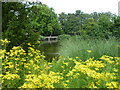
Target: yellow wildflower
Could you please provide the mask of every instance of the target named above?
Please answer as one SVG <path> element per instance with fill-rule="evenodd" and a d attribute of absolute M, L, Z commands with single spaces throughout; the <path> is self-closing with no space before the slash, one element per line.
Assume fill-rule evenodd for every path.
<path fill-rule="evenodd" d="M 61 68 L 64 68 L 64 66 L 61 66 Z"/>
<path fill-rule="evenodd" d="M 65 66 L 68 66 L 68 63 L 67 62 L 63 64 L 67 65 Z"/>
<path fill-rule="evenodd" d="M 71 82 L 68 80 L 66 80 L 66 82 Z"/>
<path fill-rule="evenodd" d="M 120 48 L 120 45 L 116 46 Z"/>
<path fill-rule="evenodd" d="M 69 60 L 72 60 L 72 58 L 69 58 Z"/>
<path fill-rule="evenodd" d="M 91 50 L 87 50 L 88 54 L 89 53 L 93 52 Z"/>
<path fill-rule="evenodd" d="M 31 46 L 30 42 L 29 44 L 28 42 L 27 45 Z"/>
<path fill-rule="evenodd" d="M 118 82 L 109 82 L 111 83 L 106 83 L 107 88 L 118 88 Z"/>
<path fill-rule="evenodd" d="M 76 59 L 80 57 L 75 57 Z"/>

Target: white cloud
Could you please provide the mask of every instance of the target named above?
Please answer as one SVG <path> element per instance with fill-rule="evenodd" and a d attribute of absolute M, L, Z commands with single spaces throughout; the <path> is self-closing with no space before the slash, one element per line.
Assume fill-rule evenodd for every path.
<path fill-rule="evenodd" d="M 120 0 L 40 0 L 41 2 L 49 6 L 49 7 L 53 7 L 56 13 L 62 13 L 60 12 L 70 13 L 74 13 L 76 9 L 77 10 L 81 10 L 83 12 L 87 13 L 91 13 L 96 11 L 97 12 L 107 12 L 109 11 L 115 14 L 118 14 L 118 1 Z"/>

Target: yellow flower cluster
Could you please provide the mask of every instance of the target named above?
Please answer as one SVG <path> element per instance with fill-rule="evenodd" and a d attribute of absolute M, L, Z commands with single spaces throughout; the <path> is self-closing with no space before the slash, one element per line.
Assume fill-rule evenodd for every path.
<path fill-rule="evenodd" d="M 89 53 L 93 52 L 91 50 L 87 50 L 88 54 Z"/>
<path fill-rule="evenodd" d="M 116 46 L 119 48 L 120 48 L 120 45 Z"/>
<path fill-rule="evenodd" d="M 89 75 L 87 76 L 90 77 L 97 79 L 100 79 L 103 75 L 99 73 L 98 73 L 94 70 L 89 69 L 87 66 L 80 63 L 77 63 L 73 69 L 67 74 L 67 76 L 71 76 L 75 73 L 73 72 L 78 72 L 79 71 L 81 73 Z"/>
<path fill-rule="evenodd" d="M 9 43 L 10 41 L 7 39 L 3 39 L 5 40 L 0 40 L 2 43 L 2 45 L 5 45 Z"/>
<path fill-rule="evenodd" d="M 20 79 L 20 76 L 16 74 L 13 74 L 9 73 L 5 75 L 3 75 L 2 79 L 5 80 L 9 80 Z"/>
<path fill-rule="evenodd" d="M 33 75 L 26 75 L 26 79 L 24 80 L 27 81 L 23 84 L 24 85 L 18 88 L 42 88 L 40 87 L 49 88 L 54 88 L 53 84 L 58 83 L 56 82 L 60 82 L 58 81 L 64 78 L 62 77 L 56 73 L 55 73 L 51 71 L 50 72 L 49 74 Z"/>
<path fill-rule="evenodd" d="M 90 61 L 92 60 L 87 60 L 86 62 L 85 60 L 86 66 L 91 67 L 101 68 L 105 66 L 105 65 L 106 64 L 101 61 L 94 60 Z"/>
<path fill-rule="evenodd" d="M 66 75 L 68 79 L 69 77 L 69 82 L 73 80 L 74 78 L 78 78 L 79 77 L 84 78 L 84 76 L 87 78 L 91 79 L 91 77 L 94 82 L 88 83 L 88 87 L 91 88 L 95 88 L 99 87 L 104 83 L 102 83 L 103 81 L 106 82 L 106 86 L 104 85 L 105 87 L 110 88 L 110 86 L 113 88 L 118 88 L 118 82 L 115 81 L 114 85 L 108 85 L 108 82 L 111 83 L 118 79 L 117 75 L 118 73 L 117 66 L 117 64 L 120 59 L 119 57 L 113 57 L 115 58 L 108 56 L 105 55 L 100 58 L 101 59 L 103 60 L 94 60 L 94 58 L 91 58 L 87 60 L 84 62 L 80 60 L 76 61 L 78 60 L 70 59 L 74 61 L 75 65 L 72 69 L 73 70 L 70 70 Z M 112 72 L 114 73 L 110 73 L 107 71 L 106 70 L 107 70 L 106 67 L 110 68 L 111 67 L 115 67 L 110 69 L 113 71 L 109 71 Z M 109 63 L 111 62 L 115 64 L 110 66 L 109 66 L 110 64 Z M 108 64 L 106 63 L 104 63 L 104 61 L 108 62 Z M 102 71 L 100 70 L 105 70 L 105 71 L 100 72 Z M 116 73 L 117 71 L 117 74 Z M 82 80 L 81 81 L 82 83 Z M 110 81 L 112 82 L 109 82 Z"/>
<path fill-rule="evenodd" d="M 109 82 L 111 83 L 106 83 L 106 86 L 109 88 L 118 88 L 119 83 L 117 82 Z"/>
<path fill-rule="evenodd" d="M 28 50 L 28 54 L 26 54 L 25 50 L 22 50 L 24 49 L 20 46 L 14 46 L 8 53 L 5 49 L 1 50 L 0 48 L 0 55 L 1 53 L 0 59 L 2 59 L 2 72 L 3 74 L 2 79 L 3 86 L 6 85 L 7 85 L 8 89 L 9 87 L 13 87 L 17 85 L 16 84 L 15 82 L 18 82 L 17 78 L 18 80 L 18 77 L 21 81 L 22 80 L 21 82 L 23 83 L 23 81 L 21 77 L 20 79 L 20 76 L 23 77 L 27 74 L 31 73 L 35 74 L 39 73 L 37 74 L 40 74 L 41 70 L 42 69 L 46 70 L 44 68 L 46 67 L 44 66 L 46 62 L 44 60 L 45 56 L 41 55 L 40 51 L 38 50 L 33 49 L 35 48 L 29 47 Z M 2 42 L 4 42 L 8 43 L 10 41 L 5 40 L 7 41 L 2 40 Z M 15 81 L 14 84 L 12 81 Z M 12 84 L 12 85 L 10 84 L 11 82 Z M 8 81 L 9 79 L 9 83 Z"/>
<path fill-rule="evenodd" d="M 40 51 L 35 49 L 30 46 L 31 44 L 29 43 L 27 44 L 31 47 L 28 48 L 28 53 L 25 52 L 22 47 L 18 46 L 17 47 L 15 46 L 8 52 L 5 50 L 0 50 L 0 54 L 1 54 L 0 58 L 3 60 L 2 63 L 2 81 L 3 87 L 12 88 L 16 87 L 23 88 L 69 88 L 113 88 L 117 88 L 119 87 L 118 80 L 118 69 L 117 71 L 119 60 L 120 62 L 120 57 L 113 57 L 104 55 L 99 59 L 89 58 L 88 60 L 84 61 L 83 61 L 78 57 L 73 58 L 69 57 L 65 58 L 61 56 L 58 61 L 49 62 L 45 61 L 45 56 L 41 54 L 41 52 Z"/>

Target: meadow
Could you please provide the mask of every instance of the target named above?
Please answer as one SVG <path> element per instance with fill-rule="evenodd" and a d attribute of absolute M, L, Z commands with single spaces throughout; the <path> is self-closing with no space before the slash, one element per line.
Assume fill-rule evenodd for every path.
<path fill-rule="evenodd" d="M 114 54 L 110 52 L 109 55 L 113 55 L 113 56 L 104 55 L 104 54 L 99 57 L 100 58 L 89 57 L 85 58 L 87 57 L 81 59 L 81 57 L 77 56 L 73 57 L 67 56 L 68 57 L 60 56 L 58 61 L 54 59 L 53 60 L 52 62 L 47 62 L 49 61 L 45 60 L 45 56 L 41 54 L 41 51 L 34 49 L 34 45 L 30 45 L 32 44 L 28 43 L 29 46 L 28 49 L 28 53 L 26 53 L 24 49 L 20 46 L 14 46 L 8 53 L 5 48 L 7 44 L 7 43 L 11 42 L 6 39 L 4 40 L 2 40 L 3 50 L 0 50 L 0 55 L 1 53 L 0 59 L 2 59 L 2 75 L 0 75 L 2 80 L 2 88 L 119 88 L 119 82 L 118 67 L 120 59 L 120 57 L 114 55 L 116 55 L 116 53 L 114 53 Z M 88 50 L 85 54 L 89 56 L 89 54 L 94 52 L 97 48 L 95 49 L 89 47 L 84 50 Z M 108 49 L 110 48 L 106 46 L 107 44 L 105 45 Z M 112 49 L 114 52 L 115 52 L 114 49 Z M 103 50 L 105 49 L 99 48 Z M 81 60 L 84 59 L 85 59 L 86 58 L 86 60 Z M 38 43 L 40 42 L 35 42 Z"/>

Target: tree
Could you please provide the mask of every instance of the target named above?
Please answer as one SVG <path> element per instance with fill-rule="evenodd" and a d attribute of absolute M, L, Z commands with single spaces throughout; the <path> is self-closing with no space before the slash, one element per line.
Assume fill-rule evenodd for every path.
<path fill-rule="evenodd" d="M 95 22 L 97 22 L 99 17 L 99 13 L 95 12 L 94 12 L 92 13 L 91 14 L 92 19 L 93 18 Z"/>
<path fill-rule="evenodd" d="M 94 36 L 92 37 L 97 36 L 98 36 L 99 32 L 99 26 L 98 25 L 93 18 L 88 18 L 84 21 L 83 26 L 83 30 L 85 30 L 81 33 L 85 32 L 83 33 L 86 34 L 90 36 Z"/>
<path fill-rule="evenodd" d="M 61 26 L 62 32 L 62 34 L 64 34 L 68 32 L 66 31 L 65 30 L 67 22 L 67 13 L 66 15 L 63 11 L 61 14 L 60 13 L 58 18 Z"/>
<path fill-rule="evenodd" d="M 55 14 L 53 9 L 46 6 L 47 5 L 41 4 L 36 4 L 38 5 L 34 5 L 30 8 L 31 10 L 31 12 L 29 14 L 29 24 L 28 22 L 27 26 L 35 30 L 35 32 L 38 32 L 43 35 L 53 35 L 53 32 L 58 31 L 60 31 L 60 24 L 59 26 L 57 15 Z"/>
<path fill-rule="evenodd" d="M 108 15 L 104 14 L 100 15 L 99 18 L 98 23 L 101 35 L 105 37 L 105 38 L 109 38 L 112 34 L 110 31 L 110 30 L 112 23 L 110 20 L 110 17 Z"/>
<path fill-rule="evenodd" d="M 80 11 L 81 10 L 76 10 L 76 12 L 74 13 L 69 13 L 67 14 L 63 13 L 59 14 L 59 20 L 61 24 L 62 28 L 62 30 L 63 30 L 65 34 L 80 34 L 83 29 L 83 24 L 84 20 L 90 17 L 90 15 L 88 14 L 86 14 Z"/>
<path fill-rule="evenodd" d="M 3 3 L 2 9 L 3 21 L 2 20 L 3 26 L 3 39 L 6 38 L 12 42 L 8 45 L 7 49 L 9 50 L 14 46 L 20 45 L 25 48 L 28 46 L 26 45 L 29 41 L 29 43 L 34 44 L 38 39 L 40 34 L 46 35 L 50 35 L 54 33 L 52 32 L 59 31 L 60 33 L 60 25 L 59 25 L 57 16 L 54 12 L 52 8 L 50 8 L 45 5 L 41 3 L 35 2 L 37 3 L 32 2 L 34 3 L 26 2 L 27 3 L 18 2 L 5 2 L 7 3 Z"/>
<path fill-rule="evenodd" d="M 120 16 L 114 16 L 112 19 L 112 25 L 110 31 L 111 31 L 113 36 L 117 37 L 119 40 L 120 36 L 119 34 L 120 26 Z"/>
<path fill-rule="evenodd" d="M 2 36 L 3 39 L 6 38 L 10 40 L 12 42 L 10 43 L 9 44 L 7 48 L 8 49 L 12 48 L 12 46 L 16 45 L 20 45 L 24 40 L 26 38 L 25 34 L 26 34 L 25 24 L 26 24 L 28 19 L 27 16 L 27 12 L 25 6 L 26 5 L 19 2 L 3 2 L 2 5 L 2 10 L 3 8 L 2 13 L 3 20 L 2 21 L 3 25 Z"/>

